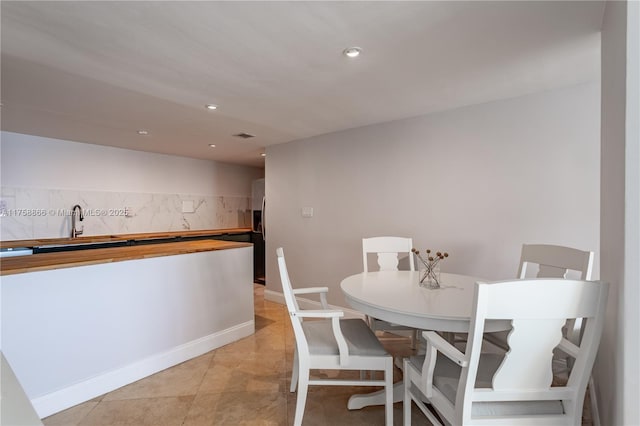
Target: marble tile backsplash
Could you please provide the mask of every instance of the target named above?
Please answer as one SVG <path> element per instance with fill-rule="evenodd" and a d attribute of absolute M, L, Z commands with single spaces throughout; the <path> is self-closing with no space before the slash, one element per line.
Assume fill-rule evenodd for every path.
<path fill-rule="evenodd" d="M 227 228 L 251 227 L 250 197 L 207 196 L 183 194 L 126 193 L 2 187 L 0 195 L 0 240 L 6 240 L 41 238 L 55 238 L 69 236 L 71 227 L 70 210 L 76 204 L 81 205 L 84 211 L 85 219 L 77 226 L 84 229 L 83 236 L 97 235 Z M 183 203 L 185 208 L 193 212 L 183 212 Z"/>

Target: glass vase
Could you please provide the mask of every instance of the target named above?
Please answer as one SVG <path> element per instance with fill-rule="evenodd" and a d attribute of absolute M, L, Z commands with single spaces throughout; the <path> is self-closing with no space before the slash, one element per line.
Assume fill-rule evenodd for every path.
<path fill-rule="evenodd" d="M 418 262 L 418 282 L 421 287 L 425 287 L 431 289 L 440 288 L 440 268 L 439 264 L 437 264 Z"/>
<path fill-rule="evenodd" d="M 440 265 L 436 264 L 431 266 L 428 270 L 426 275 L 426 279 L 427 287 L 431 289 L 435 289 L 440 288 Z"/>

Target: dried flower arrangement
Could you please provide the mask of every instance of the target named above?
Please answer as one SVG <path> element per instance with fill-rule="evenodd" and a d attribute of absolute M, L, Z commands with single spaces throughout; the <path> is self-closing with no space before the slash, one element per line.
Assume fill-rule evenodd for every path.
<path fill-rule="evenodd" d="M 412 248 L 412 252 L 420 263 L 425 266 L 424 270 L 419 269 L 420 272 L 419 277 L 419 284 L 424 286 L 425 279 L 429 288 L 440 288 L 439 266 L 439 261 L 443 260 L 450 255 L 446 252 L 437 252 L 433 256 L 431 250 L 427 249 L 424 257 L 420 254 L 419 250 Z"/>

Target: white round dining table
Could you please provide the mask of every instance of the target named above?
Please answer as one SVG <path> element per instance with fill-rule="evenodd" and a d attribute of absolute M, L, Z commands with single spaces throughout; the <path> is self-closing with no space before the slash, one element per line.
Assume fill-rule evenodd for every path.
<path fill-rule="evenodd" d="M 379 271 L 355 274 L 342 280 L 341 287 L 347 302 L 355 309 L 372 317 L 393 323 L 424 330 L 433 330 L 443 332 L 468 333 L 473 306 L 475 282 L 487 280 L 471 276 L 447 273 L 441 273 L 439 289 L 432 289 L 418 285 L 418 271 Z M 509 321 L 493 321 L 487 323 L 485 330 L 490 332 L 510 329 Z"/>
<path fill-rule="evenodd" d="M 472 314 L 475 286 L 476 281 L 486 281 L 476 277 L 446 273 L 441 273 L 439 289 L 432 289 L 418 285 L 418 271 L 378 271 L 355 274 L 342 280 L 341 287 L 347 302 L 355 309 L 374 318 L 423 330 L 431 330 L 449 333 L 468 333 Z M 367 406 L 384 404 L 384 390 L 371 393 L 352 395 L 348 402 L 348 409 L 359 409 Z M 485 325 L 485 331 L 503 331 L 511 328 L 510 321 L 488 321 Z M 393 401 L 398 402 L 403 400 L 404 389 L 401 381 L 394 384 Z"/>

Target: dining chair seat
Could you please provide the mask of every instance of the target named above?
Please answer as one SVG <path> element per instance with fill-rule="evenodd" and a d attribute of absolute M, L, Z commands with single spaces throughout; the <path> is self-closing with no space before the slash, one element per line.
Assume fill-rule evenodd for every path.
<path fill-rule="evenodd" d="M 340 327 L 348 347 L 349 354 L 352 356 L 386 356 L 387 352 L 376 337 L 370 330 L 366 323 L 360 319 L 342 319 L 340 322 Z M 302 322 L 302 328 L 306 337 L 310 354 L 313 355 L 339 355 L 339 350 L 331 323 L 326 321 L 310 321 Z"/>

